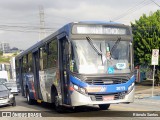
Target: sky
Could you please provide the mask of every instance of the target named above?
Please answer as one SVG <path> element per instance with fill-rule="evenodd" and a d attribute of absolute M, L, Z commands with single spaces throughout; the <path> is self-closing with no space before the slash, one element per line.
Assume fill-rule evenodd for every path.
<path fill-rule="evenodd" d="M 39 35 L 40 29 L 40 13 L 39 9 L 43 7 L 44 15 L 44 20 L 46 35 L 47 36 L 54 32 L 66 24 L 71 22 L 84 21 L 112 21 L 129 25 L 132 21 L 133 23 L 137 20 L 144 14 L 149 15 L 153 12 L 160 10 L 160 0 L 1 0 L 0 3 L 0 42 L 5 42 L 9 43 L 11 48 L 16 47 L 24 50 L 31 46 L 40 40 L 40 33 Z"/>

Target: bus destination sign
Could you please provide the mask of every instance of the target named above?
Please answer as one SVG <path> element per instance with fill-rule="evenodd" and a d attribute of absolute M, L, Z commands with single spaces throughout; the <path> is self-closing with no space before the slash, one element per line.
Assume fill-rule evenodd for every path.
<path fill-rule="evenodd" d="M 108 34 L 113 35 L 111 34 L 118 35 L 126 35 L 127 33 L 127 29 L 125 28 L 115 27 L 105 26 L 99 25 L 95 25 L 97 26 L 75 26 L 73 30 L 73 33 L 78 34 L 106 34 L 110 35 Z"/>

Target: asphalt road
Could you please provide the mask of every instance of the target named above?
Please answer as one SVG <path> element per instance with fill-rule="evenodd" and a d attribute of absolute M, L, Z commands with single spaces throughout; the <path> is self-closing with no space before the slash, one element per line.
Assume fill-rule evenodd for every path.
<path fill-rule="evenodd" d="M 160 112 L 159 113 L 153 112 L 156 111 L 160 111 L 160 104 L 160 100 L 146 99 L 135 99 L 134 103 L 126 104 L 112 104 L 109 109 L 110 110 L 104 111 L 101 110 L 97 107 L 99 106 L 86 106 L 80 107 L 73 111 L 72 109 L 68 109 L 66 112 L 66 113 L 61 114 L 56 112 L 51 106 L 50 104 L 42 104 L 28 105 L 27 101 L 26 103 L 26 98 L 24 98 L 20 95 L 18 95 L 17 97 L 16 95 L 16 100 L 17 106 L 14 107 L 10 106 L 4 106 L 0 107 L 0 111 L 2 112 L 7 111 L 16 111 L 20 112 L 25 111 L 30 112 L 34 111 L 38 113 L 42 114 L 42 116 L 46 116 L 48 117 L 36 118 L 35 117 L 34 120 L 38 119 L 37 120 L 45 119 L 48 120 L 52 119 L 63 120 L 61 119 L 69 120 L 73 119 L 74 120 L 78 119 L 78 120 L 82 119 L 84 120 L 85 119 L 90 120 L 88 119 L 94 120 L 92 119 L 98 120 L 96 119 L 109 120 L 116 120 L 114 119 L 123 120 L 142 120 L 140 119 L 145 120 L 149 119 L 156 120 L 160 119 Z M 14 120 L 23 119 L 19 117 L 17 117 L 12 118 L 6 117 L 1 117 L 0 119 L 9 120 Z M 22 118 L 27 120 L 31 119 L 32 120 L 33 118 Z M 146 117 L 146 115 L 149 116 L 153 116 L 151 117 Z M 155 117 L 158 115 L 159 117 Z"/>

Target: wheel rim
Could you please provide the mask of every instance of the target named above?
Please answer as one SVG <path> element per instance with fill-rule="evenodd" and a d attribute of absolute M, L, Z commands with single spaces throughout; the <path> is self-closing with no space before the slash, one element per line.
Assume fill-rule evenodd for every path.
<path fill-rule="evenodd" d="M 29 94 L 27 92 L 27 99 L 28 103 L 29 101 L 30 97 L 29 99 Z"/>
<path fill-rule="evenodd" d="M 58 100 L 56 95 L 55 100 L 55 106 L 58 107 L 59 105 Z"/>

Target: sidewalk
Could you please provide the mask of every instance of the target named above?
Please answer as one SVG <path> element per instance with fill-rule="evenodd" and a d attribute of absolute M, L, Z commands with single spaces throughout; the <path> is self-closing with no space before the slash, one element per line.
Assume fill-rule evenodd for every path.
<path fill-rule="evenodd" d="M 152 86 L 149 86 L 137 85 L 135 89 L 135 99 L 142 99 L 147 98 L 152 96 L 152 90 Z M 156 86 L 155 85 L 154 90 L 153 94 L 154 93 L 153 95 L 156 96 L 160 96 L 160 86 Z"/>

